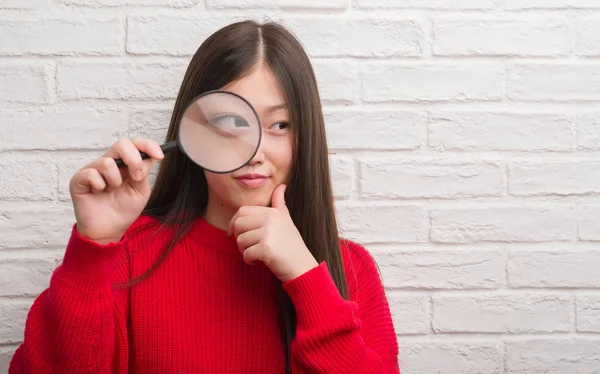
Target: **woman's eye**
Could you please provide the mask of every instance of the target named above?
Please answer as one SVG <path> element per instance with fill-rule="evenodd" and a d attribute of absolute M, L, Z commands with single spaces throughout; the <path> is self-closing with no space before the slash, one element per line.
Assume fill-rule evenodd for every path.
<path fill-rule="evenodd" d="M 285 122 L 279 122 L 272 125 L 270 126 L 273 128 L 277 130 L 281 130 L 285 129 L 289 127 L 289 123 Z"/>
<path fill-rule="evenodd" d="M 250 127 L 247 121 L 241 117 L 234 115 L 224 115 L 212 119 L 211 122 L 213 125 L 218 126 L 224 130 L 231 129 L 236 129 Z"/>

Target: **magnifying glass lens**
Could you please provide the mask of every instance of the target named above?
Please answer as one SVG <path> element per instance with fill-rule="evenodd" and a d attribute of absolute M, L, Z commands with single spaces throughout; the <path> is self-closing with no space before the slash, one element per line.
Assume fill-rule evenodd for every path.
<path fill-rule="evenodd" d="M 164 153 L 178 148 L 194 162 L 205 170 L 217 173 L 226 173 L 234 171 L 246 165 L 255 155 L 261 140 L 261 132 L 260 121 L 254 109 L 247 100 L 232 92 L 218 90 L 205 93 L 196 98 L 186 109 L 180 121 L 177 140 L 162 145 L 161 148 Z M 122 159 L 115 159 L 116 163 L 120 167 L 126 166 Z M 141 152 L 142 159 L 150 158 L 145 152 Z"/>
<path fill-rule="evenodd" d="M 235 170 L 243 166 L 254 156 L 260 141 L 260 128 L 259 121 L 252 107 L 242 98 L 227 92 L 212 92 L 197 99 L 187 108 L 180 123 L 179 136 L 180 146 L 190 159 L 207 170 L 217 172 L 226 172 Z"/>

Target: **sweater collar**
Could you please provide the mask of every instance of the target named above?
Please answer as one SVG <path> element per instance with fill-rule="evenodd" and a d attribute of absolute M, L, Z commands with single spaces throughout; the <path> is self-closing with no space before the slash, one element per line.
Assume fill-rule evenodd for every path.
<path fill-rule="evenodd" d="M 207 222 L 203 217 L 199 216 L 195 221 L 191 229 L 192 235 L 200 241 L 200 243 L 216 251 L 225 253 L 241 255 L 237 245 L 237 242 L 234 236 L 228 236 L 227 231 L 221 229 Z"/>

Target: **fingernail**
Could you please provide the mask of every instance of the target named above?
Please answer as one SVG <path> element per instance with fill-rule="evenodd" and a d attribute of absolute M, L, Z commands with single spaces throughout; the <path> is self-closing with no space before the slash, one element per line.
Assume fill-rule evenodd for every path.
<path fill-rule="evenodd" d="M 136 171 L 134 175 L 134 179 L 137 181 L 141 181 L 143 176 L 142 171 L 138 171 L 140 170 Z"/>

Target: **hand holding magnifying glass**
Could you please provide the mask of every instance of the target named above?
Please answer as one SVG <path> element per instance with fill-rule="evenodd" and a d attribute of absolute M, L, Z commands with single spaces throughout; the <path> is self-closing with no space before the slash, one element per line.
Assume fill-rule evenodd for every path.
<path fill-rule="evenodd" d="M 261 138 L 260 121 L 253 107 L 243 97 L 228 91 L 210 91 L 196 98 L 187 108 L 180 122 L 177 140 L 162 145 L 161 149 L 165 152 L 179 149 L 194 162 L 204 169 L 216 173 L 228 173 L 236 170 L 247 164 L 257 151 Z M 121 159 L 117 159 L 117 164 L 120 168 L 125 165 Z M 146 153 L 142 153 L 142 160 L 149 157 Z"/>
<path fill-rule="evenodd" d="M 162 158 L 156 143 L 150 140 L 123 140 L 112 146 L 103 156 L 78 171 L 70 181 L 70 191 L 75 211 L 78 232 L 85 237 L 103 244 L 119 241 L 126 230 L 140 215 L 150 195 L 150 186 L 147 176 L 154 162 Z M 245 99 L 234 93 L 226 91 L 210 91 L 195 98 L 187 107 L 180 121 L 176 140 L 159 146 L 164 154 L 178 149 L 192 161 L 207 171 L 218 173 L 227 173 L 232 172 L 246 165 L 258 151 L 262 133 L 259 118 L 254 109 Z M 134 178 L 129 174 L 135 174 L 134 170 L 143 170 L 141 178 Z"/>

